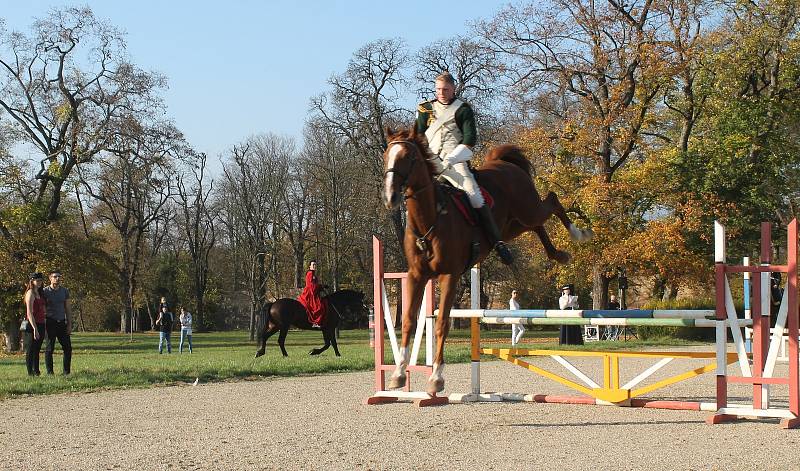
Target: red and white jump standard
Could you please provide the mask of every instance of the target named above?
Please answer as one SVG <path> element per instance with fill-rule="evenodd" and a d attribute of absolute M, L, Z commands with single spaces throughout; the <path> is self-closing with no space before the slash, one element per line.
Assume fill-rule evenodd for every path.
<path fill-rule="evenodd" d="M 717 413 L 707 419 L 708 423 L 715 424 L 746 417 L 763 417 L 780 418 L 783 428 L 797 428 L 800 424 L 800 358 L 798 354 L 798 316 L 798 269 L 797 265 L 798 226 L 795 218 L 787 227 L 787 265 L 771 265 L 771 227 L 768 222 L 761 225 L 761 264 L 757 266 L 740 265 L 736 266 L 726 265 L 725 230 L 721 224 L 715 222 L 715 269 L 718 366 L 716 380 Z M 741 376 L 728 375 L 724 362 L 718 361 L 727 354 L 726 330 L 722 321 L 736 317 L 728 282 L 727 273 L 759 273 L 753 278 L 752 329 L 752 371 L 743 371 Z M 774 333 L 770 338 L 770 276 L 771 272 L 786 273 L 787 279 L 783 297 L 776 319 Z M 728 404 L 728 387 L 729 383 L 753 384 L 753 405 Z M 774 377 L 774 369 L 783 340 L 783 332 L 787 326 L 789 350 L 788 355 L 789 370 L 788 377 Z M 788 409 L 770 407 L 770 385 L 787 385 L 789 396 Z M 731 330 L 738 349 L 742 344 L 737 338 L 738 329 Z"/>
<path fill-rule="evenodd" d="M 372 405 L 411 399 L 418 406 L 448 404 L 448 397 L 433 395 L 419 391 L 411 391 L 411 372 L 417 372 L 430 376 L 433 371 L 432 361 L 433 353 L 433 323 L 434 301 L 433 282 L 429 281 L 425 288 L 423 300 L 418 319 L 409 363 L 406 369 L 407 379 L 404 391 L 388 390 L 386 386 L 386 371 L 394 371 L 404 356 L 399 348 L 395 332 L 393 319 L 386 292 L 385 279 L 399 279 L 401 284 L 400 304 L 405 305 L 410 302 L 407 286 L 407 272 L 384 273 L 382 242 L 373 235 L 374 323 L 375 393 L 365 400 L 365 404 Z M 385 341 L 385 334 L 388 334 L 394 362 L 388 364 L 384 363 Z M 425 339 L 426 365 L 417 365 L 417 359 L 423 338 Z"/>

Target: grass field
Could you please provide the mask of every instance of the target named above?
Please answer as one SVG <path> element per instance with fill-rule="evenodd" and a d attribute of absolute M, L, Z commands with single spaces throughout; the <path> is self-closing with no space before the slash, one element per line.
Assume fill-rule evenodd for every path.
<path fill-rule="evenodd" d="M 342 357 L 335 357 L 332 348 L 317 357 L 308 356 L 309 349 L 323 345 L 319 331 L 290 331 L 286 343 L 289 358 L 283 358 L 277 345 L 277 336 L 270 339 L 265 356 L 254 360 L 256 346 L 244 331 L 199 333 L 193 336 L 194 353 L 190 355 L 186 346 L 183 354 L 177 354 L 179 334 L 173 332 L 173 353 L 160 355 L 157 351 L 158 333 L 138 333 L 133 336 L 111 333 L 77 333 L 72 336 L 73 346 L 72 375 L 62 377 L 60 346 L 56 343 L 55 376 L 27 377 L 24 354 L 0 355 L 0 400 L 22 395 L 34 395 L 112 389 L 139 388 L 193 382 L 197 377 L 202 382 L 209 382 L 277 376 L 291 376 L 352 371 L 365 371 L 373 368 L 373 352 L 368 343 L 369 332 L 365 330 L 342 331 L 338 344 Z M 469 361 L 469 330 L 451 330 L 446 351 L 446 362 L 451 363 Z M 520 347 L 556 348 L 557 331 L 532 331 L 528 330 Z M 682 345 L 686 342 L 594 342 L 582 349 L 624 349 L 667 344 Z M 494 341 L 508 343 L 510 329 L 481 332 L 486 344 Z M 41 371 L 45 372 L 43 347 L 41 358 Z"/>

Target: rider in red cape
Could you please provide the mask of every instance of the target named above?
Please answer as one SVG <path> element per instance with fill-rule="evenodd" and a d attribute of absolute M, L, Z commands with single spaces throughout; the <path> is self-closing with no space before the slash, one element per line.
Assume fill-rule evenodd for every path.
<path fill-rule="evenodd" d="M 320 326 L 324 320 L 327 309 L 327 302 L 322 298 L 320 294 L 322 287 L 316 275 L 316 261 L 311 261 L 309 268 L 306 274 L 305 285 L 304 289 L 297 299 L 307 310 L 309 322 L 314 326 Z"/>

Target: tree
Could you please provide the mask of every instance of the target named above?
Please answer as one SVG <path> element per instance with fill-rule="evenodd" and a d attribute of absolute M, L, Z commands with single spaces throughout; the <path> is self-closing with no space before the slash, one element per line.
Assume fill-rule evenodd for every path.
<path fill-rule="evenodd" d="M 40 169 L 37 174 L 38 186 L 35 199 L 48 202 L 47 221 L 55 221 L 62 196 L 62 187 L 78 166 L 88 164 L 113 141 L 114 128 L 129 115 L 159 107 L 156 93 L 165 83 L 163 76 L 139 70 L 125 58 L 125 46 L 121 32 L 96 17 L 89 8 L 64 8 L 53 10 L 46 18 L 35 21 L 30 37 L 18 32 L 0 32 L 0 105 L 24 140 L 41 153 Z"/>
<path fill-rule="evenodd" d="M 405 43 L 399 39 L 383 39 L 368 43 L 354 53 L 343 74 L 333 75 L 329 80 L 332 89 L 328 93 L 312 99 L 311 106 L 315 124 L 329 126 L 334 133 L 343 137 L 369 172 L 372 188 L 364 188 L 378 202 L 379 187 L 383 170 L 382 154 L 386 146 L 385 126 L 411 122 L 411 114 L 399 104 L 405 82 L 405 69 L 409 61 Z M 394 234 L 395 243 L 386 248 L 400 257 L 404 230 L 401 211 L 397 210 L 389 214 Z M 375 227 L 373 232 L 378 232 L 379 228 Z"/>
<path fill-rule="evenodd" d="M 155 221 L 165 217 L 165 207 L 172 197 L 174 189 L 172 164 L 183 152 L 182 135 L 171 124 L 161 123 L 145 125 L 132 119 L 127 122 L 125 127 L 118 129 L 111 150 L 98 161 L 100 171 L 92 174 L 85 170 L 80 171 L 81 180 L 86 191 L 97 204 L 97 215 L 100 220 L 110 225 L 118 239 L 118 277 L 121 303 L 120 328 L 121 332 L 129 332 L 132 327 L 130 321 L 136 309 L 135 301 L 138 287 L 141 258 L 145 250 L 146 235 Z"/>
<path fill-rule="evenodd" d="M 613 184 L 616 173 L 630 160 L 641 157 L 641 132 L 653 111 L 654 101 L 670 76 L 670 67 L 658 39 L 661 26 L 653 14 L 653 2 L 649 0 L 621 3 L 611 0 L 601 5 L 589 0 L 553 0 L 544 5 L 509 6 L 490 21 L 481 22 L 476 26 L 487 46 L 506 59 L 505 75 L 517 106 L 523 109 L 521 115 L 534 117 L 526 125 L 525 139 L 534 154 L 542 186 L 567 188 L 572 194 L 563 198 L 582 219 L 590 221 L 596 236 L 584 251 L 575 252 L 587 254 L 583 262 L 590 265 L 594 308 L 603 308 L 616 262 L 607 250 L 631 234 L 619 230 L 637 231 L 641 223 L 608 225 L 613 221 L 642 214 L 641 208 L 630 209 L 622 204 L 615 204 Z M 542 180 L 554 176 L 551 182 Z"/>
<path fill-rule="evenodd" d="M 246 277 L 249 281 L 247 288 L 251 303 L 250 326 L 251 341 L 255 334 L 255 313 L 259 311 L 267 298 L 267 284 L 271 278 L 277 287 L 277 260 L 279 253 L 278 239 L 282 222 L 289 164 L 295 153 L 294 140 L 270 134 L 251 137 L 242 144 L 232 148 L 223 171 L 223 183 L 219 197 L 226 202 L 222 210 L 221 221 L 232 237 L 231 244 L 240 249 L 243 255 L 240 264 L 247 270 Z"/>
<path fill-rule="evenodd" d="M 208 181 L 205 172 L 207 158 L 205 153 L 197 155 L 195 165 L 191 165 L 191 173 L 192 181 L 187 188 L 183 175 L 179 175 L 177 181 L 177 197 L 180 208 L 180 215 L 178 219 L 178 225 L 182 230 L 185 243 L 191 259 L 193 296 L 195 301 L 196 324 L 202 328 L 205 317 L 205 296 L 209 279 L 209 254 L 215 245 L 217 237 L 215 229 L 215 224 L 217 217 L 216 210 L 209 201 L 213 188 L 213 180 Z"/>

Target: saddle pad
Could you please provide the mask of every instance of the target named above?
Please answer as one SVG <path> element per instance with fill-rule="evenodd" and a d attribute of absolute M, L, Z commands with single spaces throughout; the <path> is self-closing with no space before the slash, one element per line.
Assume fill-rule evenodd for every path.
<path fill-rule="evenodd" d="M 471 205 L 465 192 L 464 191 L 452 187 L 445 189 L 450 196 L 455 206 L 459 211 L 467 222 L 472 226 L 477 225 L 477 215 L 475 210 Z M 492 209 L 494 205 L 494 201 L 490 193 L 482 187 L 480 189 L 486 204 Z"/>

